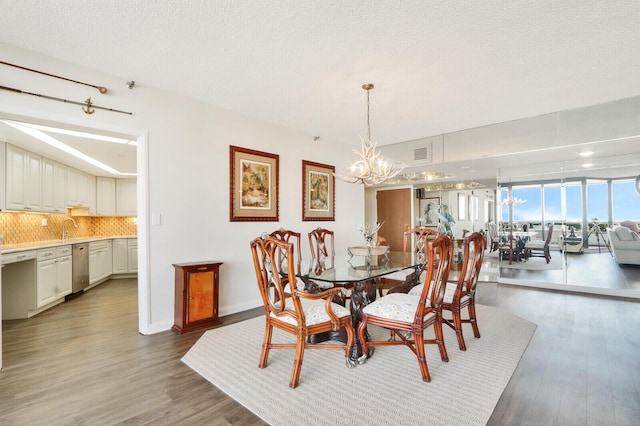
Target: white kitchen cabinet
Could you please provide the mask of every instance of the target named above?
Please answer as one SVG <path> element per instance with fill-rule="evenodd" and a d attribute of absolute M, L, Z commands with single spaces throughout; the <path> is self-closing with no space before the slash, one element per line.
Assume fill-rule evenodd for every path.
<path fill-rule="evenodd" d="M 118 239 L 113 239 L 113 274 L 130 273 L 137 273 L 137 238 L 120 238 Z"/>
<path fill-rule="evenodd" d="M 104 177 L 96 177 L 96 215 L 101 216 L 116 216 L 116 179 Z"/>
<path fill-rule="evenodd" d="M 0 202 L 0 210 L 6 210 L 6 163 L 6 143 L 1 141 L 0 142 Z"/>
<path fill-rule="evenodd" d="M 112 253 L 113 259 L 113 273 L 116 274 L 123 273 L 127 273 L 128 269 L 128 258 L 127 239 L 123 238 L 113 239 Z"/>
<path fill-rule="evenodd" d="M 95 212 L 95 206 L 96 202 L 95 198 L 96 194 L 95 187 L 95 177 L 86 173 L 71 167 L 68 167 L 67 172 L 67 189 L 67 206 L 72 207 L 77 207 L 86 208 Z"/>
<path fill-rule="evenodd" d="M 7 143 L 6 148 L 6 209 L 13 210 L 42 211 L 41 197 L 42 191 L 41 171 L 42 157 L 33 153 L 11 145 Z"/>
<path fill-rule="evenodd" d="M 89 282 L 90 285 L 94 284 L 109 277 L 113 272 L 112 261 L 113 263 L 112 252 L 112 240 L 102 240 L 104 241 L 89 242 L 89 271 L 90 275 Z"/>
<path fill-rule="evenodd" d="M 37 250 L 36 294 L 36 307 L 40 308 L 65 296 L 72 292 L 72 268 L 71 245 Z"/>
<path fill-rule="evenodd" d="M 46 212 L 61 213 L 66 213 L 66 174 L 67 166 L 50 159 L 43 157 L 42 160 L 42 211 Z"/>
<path fill-rule="evenodd" d="M 138 254 L 137 239 L 127 239 L 127 254 L 128 272 L 133 273 L 137 273 L 138 269 Z"/>
<path fill-rule="evenodd" d="M 116 179 L 116 214 L 119 216 L 137 216 L 136 184 L 136 179 Z"/>

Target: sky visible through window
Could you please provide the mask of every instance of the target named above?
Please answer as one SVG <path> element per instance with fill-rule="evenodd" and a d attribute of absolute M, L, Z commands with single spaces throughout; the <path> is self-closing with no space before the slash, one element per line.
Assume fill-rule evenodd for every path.
<path fill-rule="evenodd" d="M 570 183 L 565 184 L 564 191 L 560 184 L 545 184 L 544 189 L 541 185 L 513 186 L 513 197 L 527 201 L 525 203 L 513 206 L 513 221 L 541 222 L 542 218 L 543 198 L 544 200 L 544 216 L 546 222 L 582 222 L 582 206 L 581 187 L 580 183 Z M 640 222 L 640 195 L 636 193 L 634 180 L 619 180 L 612 183 L 613 222 L 618 223 L 625 220 L 632 220 Z M 587 219 L 590 223 L 596 217 L 600 223 L 608 223 L 608 186 L 606 181 L 589 181 L 587 187 Z M 501 220 L 508 221 L 508 206 L 501 206 Z M 501 199 L 507 198 L 507 189 L 501 189 Z"/>

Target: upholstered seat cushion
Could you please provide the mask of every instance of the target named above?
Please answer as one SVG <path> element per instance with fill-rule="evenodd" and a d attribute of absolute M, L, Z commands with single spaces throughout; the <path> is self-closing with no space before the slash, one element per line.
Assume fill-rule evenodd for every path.
<path fill-rule="evenodd" d="M 325 308 L 325 299 L 311 300 L 301 298 L 303 309 L 305 314 L 306 324 L 308 326 L 330 321 L 330 318 Z M 331 303 L 331 309 L 339 319 L 340 318 L 351 315 L 350 314 L 349 310 L 342 306 L 335 303 Z M 297 324 L 296 320 L 290 316 L 281 316 L 279 317 L 272 313 L 271 312 L 270 316 L 296 326 Z M 292 299 L 288 298 L 285 305 L 286 309 L 293 311 L 295 310 Z"/>
<path fill-rule="evenodd" d="M 453 282 L 448 282 L 445 291 L 443 299 L 443 303 L 451 303 L 453 300 L 457 286 L 457 283 Z M 424 284 L 419 285 L 414 287 L 409 291 L 409 294 L 420 296 L 421 295 Z M 430 299 L 430 294 L 429 297 Z"/>
<path fill-rule="evenodd" d="M 382 278 L 387 279 L 400 281 L 404 281 L 408 276 L 414 272 L 414 270 L 412 269 L 405 269 L 403 270 L 397 271 L 383 276 Z"/>
<path fill-rule="evenodd" d="M 409 323 L 413 323 L 414 321 L 420 297 L 415 295 L 402 293 L 394 293 L 385 296 L 364 307 L 363 313 L 381 318 Z M 425 316 L 425 320 L 436 315 L 432 312 Z"/>
<path fill-rule="evenodd" d="M 616 235 L 620 241 L 636 241 L 640 239 L 640 238 L 637 233 L 624 226 L 616 227 L 615 231 Z"/>

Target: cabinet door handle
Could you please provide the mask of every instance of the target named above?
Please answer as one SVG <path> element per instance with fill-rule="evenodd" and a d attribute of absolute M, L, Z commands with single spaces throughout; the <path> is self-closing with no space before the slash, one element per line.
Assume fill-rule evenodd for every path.
<path fill-rule="evenodd" d="M 195 298 L 191 297 L 188 297 L 188 300 L 192 300 Z"/>

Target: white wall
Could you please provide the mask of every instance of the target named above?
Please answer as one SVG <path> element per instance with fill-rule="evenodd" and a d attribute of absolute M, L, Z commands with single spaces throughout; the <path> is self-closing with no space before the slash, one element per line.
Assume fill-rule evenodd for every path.
<path fill-rule="evenodd" d="M 119 131 L 139 137 L 138 160 L 138 209 L 140 312 L 140 332 L 151 333 L 169 329 L 173 325 L 174 283 L 173 263 L 212 260 L 222 261 L 220 280 L 220 314 L 225 315 L 261 305 L 249 250 L 249 241 L 262 232 L 284 227 L 303 233 L 303 258 L 309 253 L 306 234 L 318 225 L 336 230 L 336 250 L 362 241 L 356 227 L 364 222 L 364 187 L 336 180 L 336 222 L 302 222 L 301 179 L 302 159 L 343 167 L 352 154 L 353 146 L 322 138 L 315 142 L 310 135 L 247 117 L 146 86 L 134 76 L 118 77 L 60 62 L 0 43 L 4 61 L 109 88 L 108 94 L 102 95 L 95 89 L 7 67 L 3 69 L 3 85 L 26 91 L 82 102 L 90 96 L 96 105 L 133 112 L 132 116 L 99 110 L 92 115 L 84 114 L 78 106 L 5 91 L 0 92 L 0 116 L 31 117 L 99 129 Z M 229 145 L 234 145 L 280 155 L 280 222 L 229 222 Z M 150 225 L 151 214 L 161 216 L 161 225 Z M 125 81 L 136 78 L 136 87 L 132 90 L 125 88 Z"/>

